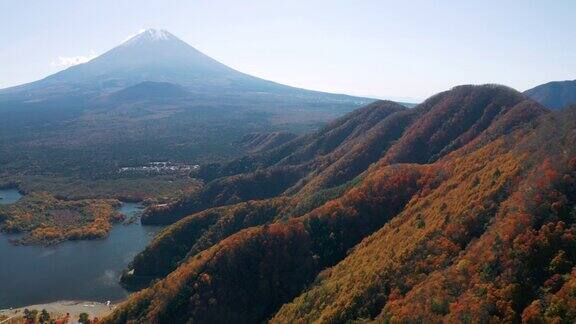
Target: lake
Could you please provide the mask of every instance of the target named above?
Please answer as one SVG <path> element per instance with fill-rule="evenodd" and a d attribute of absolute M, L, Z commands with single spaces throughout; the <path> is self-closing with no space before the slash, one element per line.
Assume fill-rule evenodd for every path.
<path fill-rule="evenodd" d="M 121 272 L 137 253 L 144 249 L 161 227 L 155 226 L 142 226 L 138 223 L 131 225 L 117 225 L 113 227 L 108 238 L 101 240 L 66 242 L 50 247 L 28 246 L 14 246 L 8 240 L 14 236 L 0 234 L 0 309 L 62 300 L 117 301 L 126 297 L 129 293 L 118 284 Z M 141 205 L 136 203 L 124 203 L 119 210 L 129 217 L 140 211 Z M 7 194 L 0 191 L 6 201 Z"/>
<path fill-rule="evenodd" d="M 18 191 L 17 189 L 0 189 L 0 204 L 9 204 L 17 202 L 22 196 Z"/>

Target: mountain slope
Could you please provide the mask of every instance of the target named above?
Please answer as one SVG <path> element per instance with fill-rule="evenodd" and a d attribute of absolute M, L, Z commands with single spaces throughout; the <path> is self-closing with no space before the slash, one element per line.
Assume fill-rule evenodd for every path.
<path fill-rule="evenodd" d="M 178 98 L 190 95 L 184 88 L 178 85 L 166 82 L 161 82 L 145 81 L 110 94 L 108 98 L 119 101 L 140 100 L 144 100 L 156 98 Z"/>
<path fill-rule="evenodd" d="M 299 192 L 270 200 L 259 201 L 254 208 L 246 204 L 218 208 L 219 212 L 234 209 L 242 210 L 236 217 L 224 216 L 218 232 L 210 225 L 200 225 L 201 213 L 187 217 L 165 230 L 152 246 L 163 246 L 162 253 L 152 247 L 138 257 L 141 264 L 146 264 L 147 255 L 170 255 L 180 260 L 168 266 L 172 271 L 165 279 L 134 295 L 108 318 L 108 322 L 124 322 L 128 320 L 168 322 L 181 321 L 220 321 L 253 322 L 273 317 L 278 322 L 324 320 L 338 322 L 377 317 L 386 303 L 392 287 L 395 294 L 403 294 L 435 270 L 450 265 L 453 259 L 480 237 L 491 223 L 503 202 L 531 175 L 544 156 L 571 155 L 574 148 L 566 149 L 572 139 L 560 140 L 560 136 L 574 127 L 568 122 L 543 144 L 541 135 L 559 120 L 576 120 L 573 116 L 553 117 L 551 122 L 546 119 L 547 111 L 532 101 L 507 88 L 490 86 L 457 87 L 407 113 L 414 114 L 391 146 L 379 153 L 379 161 L 365 168 L 362 176 L 326 201 L 293 214 L 294 206 L 307 195 Z M 445 122 L 476 116 L 468 128 L 429 138 L 435 149 L 423 156 L 419 153 L 402 155 L 404 159 L 412 158 L 423 163 L 394 163 L 392 158 L 407 150 L 417 137 L 411 127 L 415 125 L 426 125 L 427 133 L 442 129 L 431 116 L 442 116 Z M 250 210 L 256 211 L 274 204 L 280 209 L 264 211 L 261 221 L 244 223 L 247 227 L 227 225 L 231 219 L 246 220 Z M 190 230 L 211 232 L 209 240 L 190 238 Z M 169 245 L 191 250 L 175 253 Z M 187 237 L 188 243 L 181 245 L 178 236 Z M 343 119 L 336 123 L 344 126 L 347 120 Z M 475 107 L 459 110 L 452 107 Z M 263 162 L 254 158 L 254 165 Z M 441 300 L 438 307 L 444 313 Z M 389 318 L 383 311 L 382 319 Z M 379 257 L 383 253 L 391 257 Z"/>
<path fill-rule="evenodd" d="M 370 181 L 359 190 L 371 190 L 380 195 L 373 202 L 363 201 L 360 196 L 328 205 L 308 215 L 282 223 L 250 228 L 233 235 L 210 248 L 188 259 L 160 283 L 138 293 L 114 314 L 113 322 L 123 322 L 128 319 L 153 322 L 180 322 L 188 320 L 223 322 L 249 322 L 260 321 L 281 305 L 296 295 L 306 283 L 310 282 L 318 271 L 343 257 L 346 251 L 372 230 L 385 222 L 388 216 L 397 212 L 422 183 L 417 181 L 422 173 L 399 167 L 390 169 L 378 175 L 387 181 Z M 197 302 L 190 303 L 192 296 L 197 296 Z M 259 278 L 267 278 L 261 283 Z"/>
<path fill-rule="evenodd" d="M 482 86 L 461 86 L 435 96 L 414 108 L 406 109 L 390 102 L 378 102 L 351 113 L 315 134 L 303 136 L 271 151 L 242 158 L 223 165 L 212 166 L 200 171 L 200 176 L 207 180 L 214 179 L 201 191 L 172 205 L 149 209 L 143 219 L 145 223 L 169 223 L 183 216 L 206 208 L 253 199 L 265 199 L 282 193 L 290 195 L 300 191 L 307 193 L 338 186 L 352 179 L 385 154 L 384 163 L 413 162 L 422 163 L 434 160 L 471 141 L 490 126 L 502 121 L 511 123 L 499 132 L 506 132 L 524 119 L 529 120 L 545 111 L 542 107 L 529 101 L 521 94 L 501 86 Z M 254 192 L 254 187 L 271 187 L 263 182 L 272 177 L 279 179 L 284 172 L 287 180 L 265 192 Z M 512 116 L 517 115 L 521 110 L 521 118 L 515 122 Z"/>
<path fill-rule="evenodd" d="M 567 81 L 558 81 L 546 83 L 525 91 L 526 95 L 550 109 L 555 110 L 561 109 L 571 104 L 576 104 L 576 80 Z"/>
<path fill-rule="evenodd" d="M 283 196 L 258 202 L 250 201 L 226 207 L 209 209 L 181 220 L 169 228 L 146 249 L 135 258 L 130 268 L 132 275 L 123 276 L 123 283 L 137 285 L 167 274 L 186 256 L 202 250 L 245 228 L 265 224 L 281 218 L 298 216 L 338 196 L 358 182 L 355 178 L 372 162 L 378 159 L 384 149 L 401 134 L 402 124 L 397 117 L 403 119 L 410 111 L 392 102 L 377 102 L 341 118 L 318 132 L 300 137 L 276 149 L 224 165 L 218 172 L 228 172 L 260 162 L 273 165 L 265 169 L 218 179 L 211 182 L 201 190 L 171 205 L 148 210 L 142 220 L 143 224 L 158 222 L 172 222 L 191 208 L 198 210 L 220 205 L 224 199 L 247 200 L 257 197 L 272 197 L 299 181 L 305 181 L 307 172 L 311 178 L 337 179 L 336 183 L 323 181 L 324 189 L 318 190 L 312 195 L 303 194 L 298 197 Z M 299 158 L 309 154 L 312 148 L 319 151 L 326 150 L 326 154 L 311 155 L 308 161 Z M 320 165 L 318 161 L 328 160 L 329 155 L 335 162 L 326 166 Z M 275 165 L 279 163 L 287 163 L 292 156 L 300 157 L 292 161 L 297 165 Z M 325 170 L 318 177 L 310 173 L 314 166 L 319 170 Z M 342 173 L 335 172 L 335 168 L 348 165 L 352 167 L 344 174 L 345 168 L 341 168 Z M 363 148 L 369 148 L 357 154 Z"/>
<path fill-rule="evenodd" d="M 144 224 L 165 224 L 174 222 L 182 217 L 203 209 L 255 199 L 264 199 L 279 195 L 302 182 L 311 174 L 324 170 L 344 156 L 349 148 L 357 141 L 362 141 L 369 135 L 369 131 L 381 122 L 390 118 L 395 119 L 397 114 L 406 114 L 409 110 L 398 104 L 386 101 L 379 101 L 351 113 L 333 122 L 318 132 L 302 136 L 272 150 L 248 156 L 223 164 L 209 165 L 200 171 L 200 176 L 207 180 L 213 179 L 202 190 L 169 205 L 149 208 L 142 219 Z M 399 122 L 393 126 L 401 129 L 390 135 L 381 137 L 378 146 L 386 147 L 401 134 L 403 123 Z M 361 168 L 345 177 L 340 175 L 338 185 L 350 180 L 361 172 Z M 361 161 L 366 166 L 377 158 L 377 156 Z"/>
<path fill-rule="evenodd" d="M 238 143 L 246 149 L 248 153 L 253 153 L 270 150 L 283 144 L 297 137 L 297 135 L 293 133 L 287 132 L 274 132 L 270 133 L 256 133 L 248 134 L 241 139 Z"/>
<path fill-rule="evenodd" d="M 277 149 L 243 158 L 211 169 L 205 177 L 250 171 L 217 179 L 209 183 L 201 190 L 171 205 L 148 209 L 142 223 L 170 222 L 185 215 L 210 207 L 229 204 L 244 200 L 272 197 L 283 191 L 282 196 L 288 198 L 276 212 L 256 217 L 250 217 L 251 221 L 239 226 L 224 227 L 209 225 L 202 226 L 206 236 L 216 235 L 222 238 L 220 233 L 226 233 L 225 237 L 245 227 L 258 225 L 285 217 L 299 216 L 340 195 L 361 180 L 360 174 L 374 162 L 383 157 L 380 164 L 387 166 L 389 157 L 404 151 L 397 148 L 406 146 L 406 138 L 412 138 L 413 125 L 421 125 L 429 116 L 442 114 L 447 108 L 446 102 L 458 105 L 453 99 L 459 97 L 464 103 L 482 97 L 476 94 L 488 91 L 496 98 L 515 98 L 510 102 L 517 103 L 513 107 L 501 106 L 502 111 L 489 127 L 475 138 L 474 144 L 479 145 L 509 132 L 519 125 L 534 119 L 546 112 L 543 108 L 510 89 L 490 86 L 478 87 L 463 86 L 437 96 L 434 106 L 428 101 L 421 108 L 408 110 L 392 105 L 388 102 L 374 103 L 336 121 L 331 125 L 316 133 L 303 136 Z M 191 216 L 178 223 L 168 231 L 174 230 L 174 235 L 165 235 L 184 238 L 164 245 L 168 249 L 160 251 L 151 246 L 138 257 L 132 268 L 136 276 L 151 277 L 163 276 L 175 268 L 177 264 L 196 244 L 197 237 L 184 234 L 192 229 L 198 229 L 196 217 Z M 172 255 L 175 261 L 161 271 L 154 265 L 156 258 L 148 258 L 146 255 Z M 181 250 L 170 251 L 170 245 L 179 245 Z M 432 128 L 424 129 L 425 133 L 434 132 Z M 347 140 L 334 143 L 334 138 Z M 484 107 L 476 106 L 478 111 L 484 111 Z M 305 157 L 315 157 L 307 163 Z M 277 206 L 277 202 L 271 202 L 271 206 Z M 390 114 L 390 108 L 394 108 L 395 112 Z M 135 279 L 126 277 L 126 282 Z M 211 239 L 212 245 L 218 241 Z M 277 185 L 271 186 L 272 181 Z M 218 217 L 223 220 L 228 218 Z"/>
<path fill-rule="evenodd" d="M 363 318 L 376 318 L 380 321 L 405 322 L 457 322 L 472 319 L 482 322 L 495 321 L 518 322 L 529 318 L 536 321 L 574 320 L 574 308 L 566 307 L 567 299 L 546 305 L 541 302 L 555 297 L 554 293 L 574 279 L 570 269 L 576 264 L 576 257 L 572 252 L 576 242 L 574 235 L 576 152 L 572 143 L 576 127 L 576 107 L 569 111 L 542 119 L 535 131 L 529 128 L 494 142 L 476 153 L 474 165 L 458 159 L 446 162 L 445 170 L 454 170 L 454 180 L 441 185 L 424 200 L 414 200 L 391 222 L 357 246 L 345 260 L 319 276 L 319 281 L 309 290 L 281 309 L 271 322 L 302 321 L 319 321 L 338 322 Z"/>

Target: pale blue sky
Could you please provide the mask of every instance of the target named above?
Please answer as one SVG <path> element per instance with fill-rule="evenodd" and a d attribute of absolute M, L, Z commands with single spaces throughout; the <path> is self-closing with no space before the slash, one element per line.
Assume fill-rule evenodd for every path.
<path fill-rule="evenodd" d="M 278 82 L 316 90 L 410 100 L 419 100 L 456 85 L 467 83 L 499 83 L 523 90 L 551 80 L 576 79 L 576 0 L 539 1 L 455 1 L 336 1 L 209 0 L 203 1 L 104 0 L 94 1 L 64 0 L 48 1 L 0 0 L 0 88 L 36 80 L 62 69 L 76 57 L 84 57 L 105 52 L 142 28 L 166 29 L 198 49 L 226 64 L 241 71 Z"/>

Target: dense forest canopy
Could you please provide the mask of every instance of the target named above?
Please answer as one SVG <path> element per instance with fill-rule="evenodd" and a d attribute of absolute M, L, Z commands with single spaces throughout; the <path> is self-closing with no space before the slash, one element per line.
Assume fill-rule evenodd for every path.
<path fill-rule="evenodd" d="M 576 320 L 572 295 L 574 291 L 576 191 L 576 106 L 553 113 L 516 91 L 497 85 L 461 86 L 434 96 L 411 110 L 385 102 L 375 103 L 352 113 L 311 134 L 298 137 L 274 149 L 253 154 L 228 163 L 210 165 L 199 171 L 210 182 L 201 190 L 161 209 L 151 208 L 147 216 L 154 222 L 179 220 L 161 233 L 147 249 L 137 256 L 123 280 L 145 286 L 105 320 L 109 322 L 219 322 L 342 322 L 372 320 L 387 322 L 492 321 L 500 322 Z"/>

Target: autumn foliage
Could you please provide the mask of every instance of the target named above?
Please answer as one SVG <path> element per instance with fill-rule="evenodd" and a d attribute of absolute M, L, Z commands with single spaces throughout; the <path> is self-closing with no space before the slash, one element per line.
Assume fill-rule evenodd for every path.
<path fill-rule="evenodd" d="M 33 193 L 27 195 L 18 202 L 11 205 L 0 206 L 0 230 L 7 232 L 20 233 L 27 233 L 24 237 L 15 242 L 22 244 L 37 244 L 46 245 L 55 244 L 67 240 L 75 240 L 103 238 L 107 236 L 113 224 L 122 220 L 123 216 L 115 210 L 120 204 L 119 200 L 112 199 L 88 199 L 68 201 L 58 199 L 46 193 Z"/>
<path fill-rule="evenodd" d="M 170 224 L 186 216 L 209 208 L 238 203 L 250 200 L 271 198 L 292 193 L 306 183 L 315 174 L 323 171 L 324 176 L 315 178 L 326 178 L 329 183 L 314 188 L 323 189 L 343 184 L 361 173 L 369 164 L 378 160 L 384 150 L 390 146 L 392 141 L 400 136 L 406 124 L 407 114 L 406 108 L 396 103 L 387 101 L 379 101 L 351 113 L 333 122 L 318 132 L 299 137 L 276 148 L 237 159 L 227 163 L 204 166 L 196 175 L 208 181 L 204 188 L 165 206 L 154 206 L 148 209 L 143 216 L 143 224 Z M 356 147 L 361 143 L 372 151 Z"/>
<path fill-rule="evenodd" d="M 571 322 L 575 321 L 576 254 L 576 108 L 552 114 L 515 91 L 498 85 L 459 87 L 436 96 L 410 111 L 403 110 L 372 120 L 363 112 L 371 127 L 343 119 L 330 126 L 334 129 L 346 129 L 347 144 L 329 128 L 314 134 L 314 140 L 294 139 L 275 151 L 245 158 L 248 174 L 267 169 L 269 163 L 277 167 L 297 156 L 310 164 L 301 165 L 306 175 L 276 197 L 233 204 L 194 213 L 164 230 L 133 263 L 135 273 L 163 278 L 133 295 L 107 318 L 106 322 L 249 322 L 298 323 L 319 322 L 338 323 L 359 321 L 396 322 Z M 215 167 L 213 175 L 239 169 L 238 165 Z M 310 143 L 292 155 L 295 143 Z M 229 192 L 225 185 L 215 192 Z M 216 181 L 229 181 L 227 174 Z"/>

